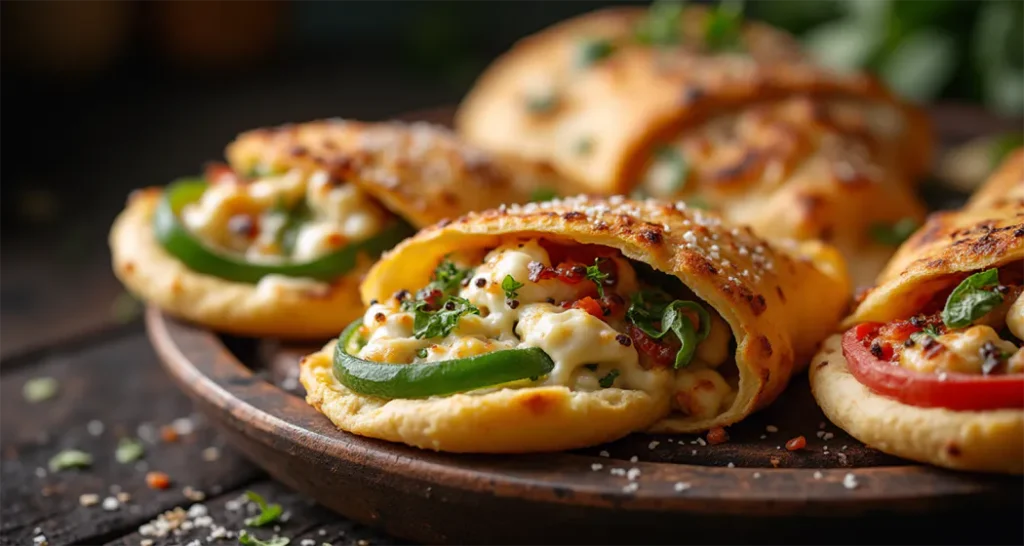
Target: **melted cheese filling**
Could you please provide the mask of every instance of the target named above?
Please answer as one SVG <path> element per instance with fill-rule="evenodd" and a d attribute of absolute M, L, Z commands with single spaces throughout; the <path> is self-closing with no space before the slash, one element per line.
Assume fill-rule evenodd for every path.
<path fill-rule="evenodd" d="M 678 410 L 695 417 L 713 416 L 728 408 L 736 397 L 736 386 L 730 386 L 716 368 L 730 359 L 731 329 L 712 309 L 711 334 L 698 347 L 690 365 L 679 370 L 643 366 L 635 344 L 626 337 L 626 320 L 606 316 L 607 322 L 581 309 L 566 309 L 550 302 L 574 301 L 593 292 L 593 284 L 589 281 L 571 284 L 555 279 L 529 280 L 531 261 L 552 267 L 548 252 L 535 240 L 509 242 L 489 252 L 457 294 L 479 308 L 480 315 L 464 315 L 449 335 L 441 339 L 416 339 L 413 334 L 414 314 L 401 310 L 400 302 L 394 298 L 370 306 L 363 318 L 365 344 L 356 356 L 366 360 L 399 364 L 455 359 L 509 349 L 535 347 L 542 349 L 553 360 L 554 368 L 547 376 L 534 381 L 515 382 L 507 387 L 564 386 L 577 391 L 591 392 L 610 387 L 642 391 L 686 402 L 673 404 Z M 617 281 L 614 292 L 629 300 L 628 295 L 641 289 L 635 272 L 627 260 L 613 256 L 617 266 Z M 500 284 L 508 275 L 524 285 L 517 289 L 515 309 L 509 302 Z"/>
<path fill-rule="evenodd" d="M 982 374 L 984 365 L 987 359 L 986 355 L 992 351 L 985 348 L 992 347 L 1001 354 L 1013 355 L 1019 351 L 1012 342 L 1001 339 L 996 331 L 992 327 L 985 325 L 976 325 L 965 329 L 952 331 L 935 338 L 934 343 L 916 343 L 912 346 L 904 348 L 900 355 L 900 365 L 916 371 L 934 373 L 951 372 L 955 373 Z M 1007 373 L 1024 372 L 1024 368 L 1018 366 L 1015 370 L 1012 361 L 1008 366 Z M 1020 357 L 1013 359 L 1019 364 L 1024 364 Z M 942 347 L 934 347 L 936 343 Z"/>
<path fill-rule="evenodd" d="M 250 182 L 224 182 L 211 184 L 200 200 L 184 207 L 181 216 L 182 222 L 192 233 L 211 246 L 244 255 L 246 259 L 254 262 L 273 263 L 289 258 L 298 261 L 310 261 L 340 249 L 352 242 L 366 239 L 382 231 L 390 215 L 371 197 L 351 183 L 336 184 L 325 171 L 318 171 L 308 176 L 298 169 L 279 175 L 266 176 Z M 294 209 L 304 205 L 308 213 L 296 230 L 290 254 L 283 243 L 283 232 L 289 219 L 279 208 Z"/>

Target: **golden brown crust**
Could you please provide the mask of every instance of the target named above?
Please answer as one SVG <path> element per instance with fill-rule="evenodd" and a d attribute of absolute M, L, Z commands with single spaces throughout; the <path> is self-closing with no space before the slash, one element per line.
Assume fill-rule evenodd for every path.
<path fill-rule="evenodd" d="M 872 392 L 850 373 L 841 348 L 841 335 L 837 334 L 828 339 L 810 364 L 810 382 L 813 395 L 830 421 L 868 445 L 892 455 L 954 469 L 1019 474 L 1024 473 L 1024 410 L 956 411 L 943 408 L 924 408 L 907 405 Z"/>
<path fill-rule="evenodd" d="M 352 273 L 335 281 L 329 285 L 307 286 L 291 283 L 258 285 L 234 282 L 194 272 L 164 250 L 153 235 L 152 216 L 161 194 L 159 187 L 136 192 L 115 222 L 110 235 L 114 274 L 135 294 L 171 314 L 202 324 L 219 331 L 251 336 L 270 336 L 309 339 L 321 339 L 334 335 L 361 314 L 363 309 L 358 296 L 358 284 L 363 279 L 360 273 Z"/>
<path fill-rule="evenodd" d="M 454 452 L 493 453 L 519 453 L 573 449 L 608 442 L 645 428 L 668 412 L 668 396 L 655 397 L 643 392 L 611 388 L 589 393 L 571 391 L 564 387 L 540 387 L 478 391 L 441 397 L 387 400 L 356 394 L 338 382 L 332 371 L 333 341 L 320 351 L 304 358 L 300 366 L 300 379 L 307 392 L 306 401 L 331 419 L 339 428 L 355 434 L 404 443 L 426 449 Z"/>
<path fill-rule="evenodd" d="M 722 223 L 717 215 L 655 201 L 634 202 L 620 197 L 601 199 L 581 197 L 475 213 L 425 229 L 386 254 L 371 270 L 361 288 L 364 301 L 385 299 L 399 290 L 426 284 L 437 261 L 450 252 L 497 245 L 502 236 L 544 236 L 616 248 L 628 257 L 680 278 L 695 294 L 714 308 L 730 326 L 737 340 L 736 360 L 741 374 L 736 404 L 716 418 L 698 421 L 675 416 L 662 426 L 677 432 L 697 431 L 735 422 L 776 399 L 791 375 L 813 352 L 817 342 L 831 331 L 845 307 L 848 284 L 841 258 L 832 248 L 812 242 L 783 251 L 758 238 L 747 228 L 732 228 Z"/>
<path fill-rule="evenodd" d="M 865 74 L 837 73 L 811 63 L 790 36 L 764 25 L 749 22 L 742 31 L 745 53 L 708 53 L 702 45 L 705 8 L 688 8 L 681 20 L 682 46 L 671 48 L 651 48 L 634 40 L 633 29 L 646 10 L 632 6 L 598 11 L 566 21 L 520 41 L 485 72 L 461 106 L 456 121 L 459 131 L 471 142 L 491 150 L 517 154 L 533 160 L 551 162 L 560 173 L 598 193 L 628 193 L 652 147 L 692 129 L 717 116 L 800 94 L 821 99 L 849 98 L 882 108 L 890 127 L 873 129 L 900 161 L 904 172 L 916 176 L 928 167 L 931 142 L 924 114 L 902 103 Z M 581 39 L 597 37 L 612 40 L 616 49 L 606 58 L 584 69 L 577 66 L 576 49 Z M 546 93 L 556 98 L 553 108 L 533 113 L 526 106 L 531 97 Z M 581 139 L 590 139 L 589 153 L 579 153 Z"/>
<path fill-rule="evenodd" d="M 962 211 L 945 211 L 932 214 L 924 226 L 902 245 L 879 278 L 879 285 L 868 292 L 852 316 L 845 321 L 846 327 L 869 321 L 885 322 L 913 314 L 936 292 L 958 281 L 960 275 L 1003 265 L 1024 259 L 1024 199 L 1013 198 L 1008 186 L 1024 184 L 1024 155 L 1017 153 L 1012 155 Z"/>
<path fill-rule="evenodd" d="M 247 172 L 257 165 L 276 167 L 300 167 L 312 170 L 325 170 L 338 179 L 356 184 L 418 228 L 474 210 L 492 208 L 504 203 L 528 202 L 531 191 L 539 187 L 562 187 L 550 169 L 525 161 L 498 157 L 461 143 L 448 129 L 424 123 L 366 123 L 344 120 L 324 120 L 299 124 L 253 130 L 239 136 L 226 150 L 231 166 L 241 172 Z"/>

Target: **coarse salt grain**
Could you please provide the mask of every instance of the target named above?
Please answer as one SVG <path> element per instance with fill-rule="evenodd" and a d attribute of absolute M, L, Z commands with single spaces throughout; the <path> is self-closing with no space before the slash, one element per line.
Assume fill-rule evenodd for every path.
<path fill-rule="evenodd" d="M 95 505 L 99 503 L 99 496 L 96 494 L 82 494 L 79 498 L 79 502 L 81 506 L 86 507 Z"/>
<path fill-rule="evenodd" d="M 856 476 L 852 473 L 847 473 L 844 477 L 843 482 L 843 486 L 847 489 L 851 490 L 856 489 L 859 485 Z"/>
<path fill-rule="evenodd" d="M 636 492 L 639 488 L 639 484 L 635 482 L 631 482 L 624 486 L 623 485 L 622 491 L 625 493 L 631 493 Z"/>
<path fill-rule="evenodd" d="M 622 468 L 613 468 L 609 471 L 611 475 L 620 476 L 625 476 L 626 474 L 626 470 Z"/>
<path fill-rule="evenodd" d="M 118 509 L 120 505 L 120 503 L 116 497 L 105 497 L 102 503 L 102 508 L 107 511 L 114 511 Z"/>
<path fill-rule="evenodd" d="M 648 450 L 652 450 L 656 449 L 660 442 L 656 440 L 652 440 L 648 445 Z"/>
<path fill-rule="evenodd" d="M 707 445 L 707 443 L 703 438 L 699 437 L 696 440 L 697 444 L 703 447 Z"/>
<path fill-rule="evenodd" d="M 641 474 L 641 470 L 637 468 L 632 468 L 627 471 L 626 475 L 627 479 L 631 481 L 635 481 Z"/>
<path fill-rule="evenodd" d="M 88 422 L 86 427 L 88 433 L 92 436 L 99 436 L 105 431 L 105 426 L 103 422 L 95 419 Z"/>
<path fill-rule="evenodd" d="M 598 471 L 602 469 L 603 465 L 599 463 L 592 463 L 591 466 L 592 471 Z"/>
<path fill-rule="evenodd" d="M 692 487 L 690 483 L 684 482 L 678 482 L 674 484 L 674 490 L 677 492 L 681 492 L 691 488 Z"/>

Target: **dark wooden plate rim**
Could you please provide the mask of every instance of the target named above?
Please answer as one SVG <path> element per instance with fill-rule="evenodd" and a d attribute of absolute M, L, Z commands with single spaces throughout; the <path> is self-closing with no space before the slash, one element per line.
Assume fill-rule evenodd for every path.
<path fill-rule="evenodd" d="M 1019 490 L 1019 481 L 999 477 L 955 473 L 925 466 L 888 466 L 865 468 L 730 468 L 651 462 L 633 462 L 569 453 L 506 456 L 462 455 L 438 453 L 356 436 L 339 430 L 300 398 L 259 377 L 229 351 L 216 334 L 167 316 L 151 306 L 146 313 L 147 329 L 157 351 L 173 379 L 193 398 L 223 410 L 218 417 L 228 426 L 273 448 L 298 455 L 306 450 L 329 456 L 339 464 L 354 465 L 354 471 L 397 472 L 408 479 L 412 492 L 430 497 L 430 484 L 465 491 L 544 502 L 670 512 L 777 515 L 833 515 L 837 509 L 848 515 L 864 510 L 919 511 L 934 505 L 936 501 L 961 502 L 976 496 L 1006 495 L 1009 489 Z M 608 467 L 640 468 L 639 490 L 625 493 L 626 478 L 609 475 Z M 844 477 L 853 471 L 859 486 L 851 490 L 843 486 Z M 687 482 L 693 487 L 681 493 L 674 490 L 676 482 Z M 592 463 L 604 464 L 604 472 L 592 471 Z"/>

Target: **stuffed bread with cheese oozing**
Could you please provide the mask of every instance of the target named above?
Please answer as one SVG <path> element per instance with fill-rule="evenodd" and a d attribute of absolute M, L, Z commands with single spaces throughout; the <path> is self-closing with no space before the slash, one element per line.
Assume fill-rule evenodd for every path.
<path fill-rule="evenodd" d="M 230 166 L 212 164 L 202 178 L 181 180 L 165 188 L 150 188 L 134 193 L 110 234 L 114 272 L 131 291 L 168 312 L 219 330 L 246 335 L 322 338 L 332 335 L 363 312 L 357 286 L 375 259 L 421 226 L 480 207 L 527 200 L 530 186 L 549 183 L 542 172 L 501 160 L 460 143 L 448 130 L 424 124 L 374 123 L 329 120 L 254 131 L 241 135 L 227 150 Z"/>
<path fill-rule="evenodd" d="M 814 64 L 789 35 L 760 23 L 744 23 L 732 13 L 695 7 L 680 11 L 662 6 L 647 10 L 635 7 L 613 8 L 576 17 L 522 40 L 488 69 L 462 103 L 455 122 L 465 139 L 486 149 L 548 163 L 588 193 L 643 195 L 685 201 L 718 210 L 731 222 L 751 225 L 760 235 L 771 238 L 822 239 L 836 246 L 846 257 L 857 285 L 870 285 L 900 241 L 898 236 L 922 222 L 926 209 L 913 192 L 914 179 L 928 168 L 932 143 L 927 120 L 921 112 L 902 102 L 866 74 L 840 73 Z"/>
<path fill-rule="evenodd" d="M 346 431 L 430 449 L 459 452 L 525 452 L 566 449 L 602 443 L 635 431 L 696 432 L 734 423 L 773 401 L 814 350 L 816 342 L 836 324 L 845 306 L 848 283 L 840 255 L 828 246 L 812 242 L 779 248 L 753 235 L 748 228 L 731 228 L 714 214 L 667 203 L 580 197 L 476 213 L 423 230 L 388 253 L 372 268 L 360 290 L 369 310 L 323 350 L 303 359 L 300 375 L 309 402 Z"/>
<path fill-rule="evenodd" d="M 935 213 L 900 249 L 879 279 L 879 285 L 868 293 L 843 325 L 848 331 L 829 338 L 811 364 L 811 385 L 815 398 L 831 421 L 867 444 L 894 455 L 956 469 L 1024 474 L 1024 309 L 1024 150 L 1016 151 L 961 211 Z"/>

